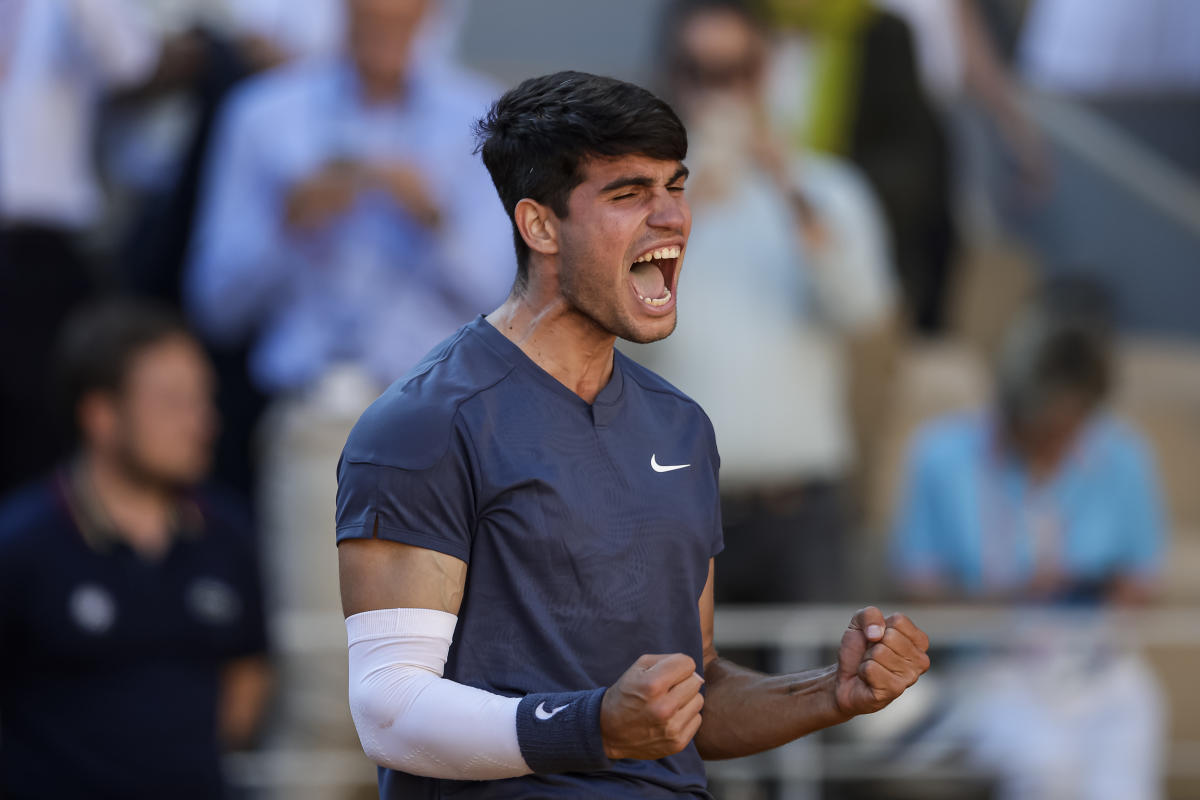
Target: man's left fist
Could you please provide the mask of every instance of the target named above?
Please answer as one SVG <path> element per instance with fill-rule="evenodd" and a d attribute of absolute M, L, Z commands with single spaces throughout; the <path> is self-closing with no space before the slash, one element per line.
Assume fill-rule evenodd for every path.
<path fill-rule="evenodd" d="M 838 656 L 838 668 L 836 684 L 836 701 L 839 711 L 849 716 L 878 711 L 887 705 L 914 683 L 930 666 L 928 655 L 929 637 L 903 614 L 894 614 L 885 619 L 879 608 L 866 607 L 856 613 L 842 638 Z"/>

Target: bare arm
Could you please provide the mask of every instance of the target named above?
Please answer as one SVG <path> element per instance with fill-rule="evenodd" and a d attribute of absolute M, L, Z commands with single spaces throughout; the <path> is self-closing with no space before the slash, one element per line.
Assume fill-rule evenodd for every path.
<path fill-rule="evenodd" d="M 340 579 L 343 609 L 345 616 L 367 611 L 394 608 L 425 608 L 457 615 L 463 594 L 468 566 L 460 559 L 431 550 L 380 539 L 353 539 L 341 542 L 338 547 Z"/>
<path fill-rule="evenodd" d="M 709 578 L 699 602 L 704 649 L 704 675 L 707 686 L 703 720 L 695 740 L 700 755 L 708 760 L 740 757 L 770 749 L 815 731 L 882 708 L 898 696 L 928 668 L 928 638 L 901 614 L 885 619 L 879 609 L 867 608 L 857 612 L 843 636 L 837 664 L 789 675 L 769 676 L 746 669 L 718 657 L 713 641 L 713 566 L 710 560 Z"/>
<path fill-rule="evenodd" d="M 700 724 L 699 713 L 704 701 L 699 692 L 701 682 L 692 660 L 683 654 L 642 655 L 604 695 L 601 722 L 605 751 L 610 758 L 658 758 L 683 750 Z M 353 539 L 339 543 L 339 564 L 343 609 L 346 617 L 365 611 L 396 608 L 424 608 L 457 615 L 465 586 L 467 565 L 459 559 L 426 549 L 378 539 Z"/>
<path fill-rule="evenodd" d="M 220 704 L 218 710 L 218 728 L 224 746 L 234 749 L 248 746 L 257 731 L 270 694 L 273 681 L 271 668 L 266 656 L 257 655 L 232 660 L 222 670 Z"/>

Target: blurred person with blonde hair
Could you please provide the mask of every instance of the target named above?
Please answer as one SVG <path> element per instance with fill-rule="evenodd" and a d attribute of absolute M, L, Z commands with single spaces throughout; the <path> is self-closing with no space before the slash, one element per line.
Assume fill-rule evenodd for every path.
<path fill-rule="evenodd" d="M 1166 523 L 1151 451 L 1139 435 L 1105 407 L 1112 383 L 1112 337 L 1106 299 L 1098 287 L 1072 280 L 1052 285 L 1011 325 L 997 361 L 995 399 L 991 408 L 934 421 L 915 436 L 908 465 L 908 485 L 893 535 L 893 574 L 909 596 L 931 600 L 964 600 L 1085 609 L 1143 604 L 1154 596 L 1166 550 Z M 1010 650 L 984 654 L 984 666 L 969 659 L 953 720 L 973 762 L 998 774 L 1003 800 L 1158 798 L 1164 730 L 1163 708 L 1156 682 L 1140 657 L 1118 648 L 1102 625 L 1079 616 L 1072 631 L 1039 624 L 1025 625 Z"/>
<path fill-rule="evenodd" d="M 67 324 L 58 360 L 64 409 L 78 436 L 79 451 L 50 476 L 11 495 L 0 506 L 0 793 L 13 800 L 52 797 L 215 798 L 226 791 L 218 759 L 222 749 L 246 746 L 254 734 L 270 684 L 255 538 L 239 504 L 205 483 L 216 426 L 212 370 L 200 346 L 177 317 L 153 305 L 113 300 L 84 310 Z"/>

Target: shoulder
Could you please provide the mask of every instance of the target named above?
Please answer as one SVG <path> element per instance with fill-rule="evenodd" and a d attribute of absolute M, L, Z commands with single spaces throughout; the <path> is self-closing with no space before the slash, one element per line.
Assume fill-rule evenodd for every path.
<path fill-rule="evenodd" d="M 390 386 L 362 415 L 350 433 L 342 457 L 344 461 L 410 469 L 427 469 L 438 461 L 449 447 L 459 410 L 463 404 L 500 383 L 511 372 L 512 366 L 496 356 L 469 323 L 434 349 L 408 373 Z"/>
<path fill-rule="evenodd" d="M 823 207 L 839 212 L 877 215 L 879 208 L 873 190 L 860 169 L 851 162 L 839 156 L 806 150 L 801 157 L 792 160 L 790 170 L 794 183 Z"/>
<path fill-rule="evenodd" d="M 445 109 L 472 116 L 472 121 L 484 113 L 503 91 L 501 85 L 484 76 L 452 64 L 442 64 L 428 67 L 422 76 L 423 85 L 429 90 L 428 95 L 433 98 Z"/>
<path fill-rule="evenodd" d="M 660 375 L 627 356 L 619 350 L 614 350 L 614 357 L 619 363 L 625 378 L 632 381 L 639 389 L 657 395 L 665 402 L 674 404 L 703 413 L 699 404 Z"/>
<path fill-rule="evenodd" d="M 335 67 L 332 61 L 321 59 L 304 60 L 274 68 L 246 80 L 231 92 L 225 106 L 224 114 L 230 124 L 242 126 L 265 125 L 266 120 L 289 114 L 307 106 L 310 101 L 313 88 L 334 79 Z"/>
<path fill-rule="evenodd" d="M 63 518 L 59 494 L 56 488 L 55 479 L 50 478 L 19 488 L 0 501 L 0 561 L 19 550 L 30 547 L 47 540 L 45 533 L 48 525 L 58 525 Z"/>
<path fill-rule="evenodd" d="M 1102 412 L 1091 424 L 1087 433 L 1086 446 L 1089 452 L 1097 456 L 1096 460 L 1123 471 L 1149 472 L 1153 470 L 1153 453 L 1146 439 L 1129 421 L 1109 412 Z"/>
<path fill-rule="evenodd" d="M 914 435 L 911 449 L 913 461 L 918 468 L 950 469 L 962 467 L 974 460 L 986 442 L 989 429 L 989 417 L 982 410 L 952 414 L 937 418 L 921 426 Z"/>
<path fill-rule="evenodd" d="M 625 379 L 635 386 L 655 403 L 668 407 L 673 414 L 692 415 L 699 419 L 712 436 L 712 424 L 700 404 L 658 374 L 618 350 L 614 350 L 614 357 L 619 363 Z"/>
<path fill-rule="evenodd" d="M 218 483 L 208 482 L 194 492 L 192 498 L 203 519 L 205 533 L 217 539 L 230 542 L 238 546 L 254 546 L 255 532 L 247 502 L 234 491 Z"/>

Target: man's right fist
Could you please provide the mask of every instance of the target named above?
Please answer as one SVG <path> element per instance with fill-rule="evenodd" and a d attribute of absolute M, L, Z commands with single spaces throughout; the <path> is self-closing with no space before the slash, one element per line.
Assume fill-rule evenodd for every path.
<path fill-rule="evenodd" d="M 704 679 L 697 674 L 695 661 L 687 655 L 677 653 L 668 655 L 642 655 L 604 694 L 601 709 L 601 725 L 606 755 L 612 759 L 628 758 L 652 760 L 678 753 L 692 740 L 700 726 L 704 697 L 699 693 Z"/>

